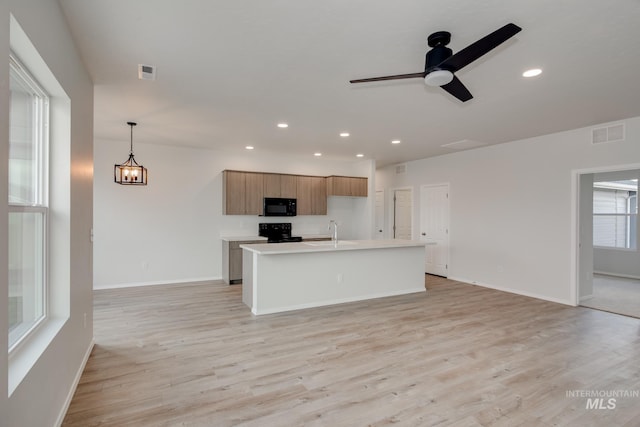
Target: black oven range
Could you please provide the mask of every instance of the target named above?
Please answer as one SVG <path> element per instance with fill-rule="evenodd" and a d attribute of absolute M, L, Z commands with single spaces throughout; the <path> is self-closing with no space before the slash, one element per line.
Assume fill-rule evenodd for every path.
<path fill-rule="evenodd" d="M 269 243 L 299 242 L 303 241 L 301 236 L 291 236 L 292 223 L 259 223 L 259 236 L 267 237 Z"/>

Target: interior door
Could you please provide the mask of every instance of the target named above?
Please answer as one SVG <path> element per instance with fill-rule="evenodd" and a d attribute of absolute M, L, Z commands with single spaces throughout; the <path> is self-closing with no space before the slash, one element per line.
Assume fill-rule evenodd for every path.
<path fill-rule="evenodd" d="M 412 193 L 410 189 L 394 190 L 394 239 L 401 239 L 412 240 Z"/>
<path fill-rule="evenodd" d="M 375 239 L 384 239 L 384 191 L 378 189 L 375 196 Z"/>
<path fill-rule="evenodd" d="M 448 277 L 449 249 L 449 184 L 442 184 L 440 185 L 426 185 L 421 187 L 420 204 L 420 215 L 421 227 L 420 240 L 428 242 L 435 242 L 436 245 L 426 245 L 425 273 Z"/>

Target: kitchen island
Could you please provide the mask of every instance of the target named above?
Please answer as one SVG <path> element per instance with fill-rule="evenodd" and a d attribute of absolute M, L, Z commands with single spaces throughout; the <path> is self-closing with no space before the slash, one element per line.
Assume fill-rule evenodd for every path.
<path fill-rule="evenodd" d="M 259 315 L 410 293 L 426 292 L 424 280 L 425 241 L 393 240 L 365 240 L 310 242 L 267 244 L 251 244 L 241 245 L 243 252 L 243 303 L 250 307 L 253 314 Z"/>

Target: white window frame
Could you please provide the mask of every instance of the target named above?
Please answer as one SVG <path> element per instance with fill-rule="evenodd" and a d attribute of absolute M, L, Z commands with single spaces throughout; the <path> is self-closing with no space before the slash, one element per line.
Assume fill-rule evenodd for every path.
<path fill-rule="evenodd" d="M 618 188 L 615 184 L 609 185 L 607 181 L 598 183 L 594 183 L 594 191 L 596 187 L 605 189 L 608 188 L 613 190 L 634 191 L 637 193 L 629 197 L 626 202 L 626 212 L 605 212 L 593 213 L 594 220 L 597 217 L 604 217 L 625 218 L 625 224 L 626 230 L 625 243 L 625 247 L 615 246 L 594 245 L 595 248 L 624 251 L 636 251 L 638 247 L 632 247 L 631 242 L 633 240 L 629 233 L 633 228 L 630 223 L 635 220 L 637 228 L 638 222 L 638 212 L 631 212 L 630 209 L 631 206 L 630 201 L 633 197 L 637 199 L 639 184 L 636 184 L 635 189 L 629 186 L 631 188 Z M 636 246 L 639 244 L 636 241 Z"/>
<path fill-rule="evenodd" d="M 13 352 L 37 330 L 49 316 L 49 248 L 49 142 L 50 101 L 49 96 L 40 84 L 17 58 L 15 54 L 10 52 L 10 71 L 23 81 L 38 101 L 33 111 L 33 136 L 35 141 L 34 156 L 35 160 L 32 201 L 22 203 L 18 202 L 8 203 L 8 215 L 25 213 L 26 214 L 39 213 L 43 216 L 42 225 L 42 240 L 40 244 L 42 265 L 40 272 L 41 280 L 40 307 L 41 313 L 39 317 L 29 322 L 24 322 L 9 333 L 9 355 Z"/>

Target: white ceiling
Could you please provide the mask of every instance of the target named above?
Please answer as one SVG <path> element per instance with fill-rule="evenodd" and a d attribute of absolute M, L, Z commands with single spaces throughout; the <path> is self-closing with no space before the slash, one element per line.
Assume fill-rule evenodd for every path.
<path fill-rule="evenodd" d="M 640 0 L 511 0 L 261 0 L 60 0 L 79 48 L 95 84 L 95 138 L 103 140 L 129 140 L 127 121 L 138 121 L 133 141 L 210 148 L 244 154 L 246 144 L 257 147 L 250 155 L 273 151 L 309 156 L 322 151 L 324 159 L 356 160 L 355 153 L 364 153 L 366 159 L 375 159 L 379 166 L 452 152 L 441 145 L 469 139 L 461 146 L 499 143 L 632 117 L 640 115 Z M 463 104 L 440 89 L 427 87 L 420 79 L 350 85 L 349 79 L 422 71 L 429 33 L 441 30 L 450 31 L 454 53 L 510 21 L 524 29 L 512 39 L 456 74 L 475 97 Z M 138 63 L 157 66 L 157 81 L 142 81 L 137 78 Z M 521 78 L 521 73 L 532 66 L 544 69 L 543 75 L 532 79 Z M 281 120 L 290 124 L 286 130 L 275 127 Z M 350 132 L 350 138 L 339 138 L 339 132 Z M 401 139 L 399 146 L 390 144 L 391 139 Z"/>

